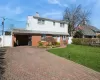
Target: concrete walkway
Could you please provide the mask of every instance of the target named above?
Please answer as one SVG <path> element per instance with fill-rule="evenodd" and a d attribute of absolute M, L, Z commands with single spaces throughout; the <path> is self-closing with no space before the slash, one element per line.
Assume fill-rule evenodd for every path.
<path fill-rule="evenodd" d="M 7 65 L 6 67 L 6 71 L 4 75 L 6 79 L 4 80 L 100 80 L 100 73 L 92 70 L 81 65 L 77 64 L 73 62 L 57 56 L 48 52 L 44 49 L 35 48 L 29 47 L 18 47 L 14 48 L 10 48 L 7 50 L 7 54 L 5 56 Z"/>

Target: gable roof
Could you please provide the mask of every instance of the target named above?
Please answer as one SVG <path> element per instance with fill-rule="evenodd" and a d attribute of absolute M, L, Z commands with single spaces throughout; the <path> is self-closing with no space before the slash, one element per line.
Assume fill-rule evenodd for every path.
<path fill-rule="evenodd" d="M 55 20 L 47 18 L 40 17 L 34 16 L 33 17 L 33 18 L 38 19 L 40 19 L 50 21 L 61 23 L 69 24 L 65 21 L 61 20 Z"/>
<path fill-rule="evenodd" d="M 89 25 L 80 25 L 82 26 L 78 26 L 76 29 L 77 31 L 77 29 L 82 31 L 83 34 L 87 36 L 96 36 L 96 33 L 100 32 L 100 30 L 93 26 Z"/>
<path fill-rule="evenodd" d="M 96 36 L 96 35 L 95 31 L 90 28 L 90 26 L 82 26 L 82 33 L 87 36 Z"/>
<path fill-rule="evenodd" d="M 97 28 L 93 26 L 91 26 L 89 25 L 88 27 L 96 32 L 100 32 L 100 30 Z"/>

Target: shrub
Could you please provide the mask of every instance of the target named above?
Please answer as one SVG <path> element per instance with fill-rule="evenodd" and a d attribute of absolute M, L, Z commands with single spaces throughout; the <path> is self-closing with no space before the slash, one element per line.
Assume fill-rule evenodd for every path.
<path fill-rule="evenodd" d="M 60 42 L 56 42 L 56 46 L 55 44 L 56 47 L 60 47 Z"/>
<path fill-rule="evenodd" d="M 67 45 L 68 43 L 65 39 L 63 42 L 64 45 Z"/>
<path fill-rule="evenodd" d="M 60 42 L 56 42 L 56 45 L 60 45 Z"/>
<path fill-rule="evenodd" d="M 98 37 L 99 38 L 100 38 L 100 34 L 96 36 Z"/>
<path fill-rule="evenodd" d="M 56 45 L 56 40 L 52 37 L 47 37 L 44 39 L 47 43 L 48 41 L 48 45 Z"/>
<path fill-rule="evenodd" d="M 77 31 L 76 31 L 74 35 L 74 38 L 82 38 L 83 36 L 83 34 L 81 30 Z"/>
<path fill-rule="evenodd" d="M 81 45 L 81 38 L 73 38 L 72 41 L 72 43 L 77 45 Z"/>
<path fill-rule="evenodd" d="M 38 46 L 43 46 L 43 44 L 40 40 L 38 43 Z"/>
<path fill-rule="evenodd" d="M 96 38 L 92 39 L 93 38 L 73 38 L 72 40 L 73 44 L 80 45 L 87 45 L 91 46 L 95 45 L 96 46 L 100 46 L 99 42 L 100 44 L 100 39 Z"/>

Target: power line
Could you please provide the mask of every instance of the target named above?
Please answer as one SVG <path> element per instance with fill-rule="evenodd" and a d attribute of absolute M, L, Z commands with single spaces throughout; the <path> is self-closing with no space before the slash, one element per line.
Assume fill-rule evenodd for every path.
<path fill-rule="evenodd" d="M 19 21 L 14 19 L 6 18 L 5 19 L 18 22 L 27 22 L 25 21 Z"/>
<path fill-rule="evenodd" d="M 22 21 L 9 18 L 5 18 L 5 20 L 9 20 L 19 22 L 25 22 L 27 21 Z M 0 17 L 1 19 L 5 17 Z"/>

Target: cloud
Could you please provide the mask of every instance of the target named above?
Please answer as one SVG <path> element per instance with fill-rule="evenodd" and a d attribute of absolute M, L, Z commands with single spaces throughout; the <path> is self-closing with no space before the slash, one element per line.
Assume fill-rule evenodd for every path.
<path fill-rule="evenodd" d="M 65 7 L 68 7 L 68 5 L 66 4 L 62 5 Z"/>
<path fill-rule="evenodd" d="M 68 7 L 68 5 L 67 4 L 63 4 L 60 0 L 48 0 L 48 3 L 51 4 L 56 4 L 60 6 L 61 7 Z"/>
<path fill-rule="evenodd" d="M 60 5 L 60 0 L 49 0 L 47 1 L 51 4 L 56 4 Z"/>
<path fill-rule="evenodd" d="M 5 6 L 0 6 L 0 16 L 5 16 L 9 17 L 21 14 L 23 11 L 21 8 L 21 7 L 18 6 L 16 7 L 15 8 L 8 5 L 3 5 Z"/>

